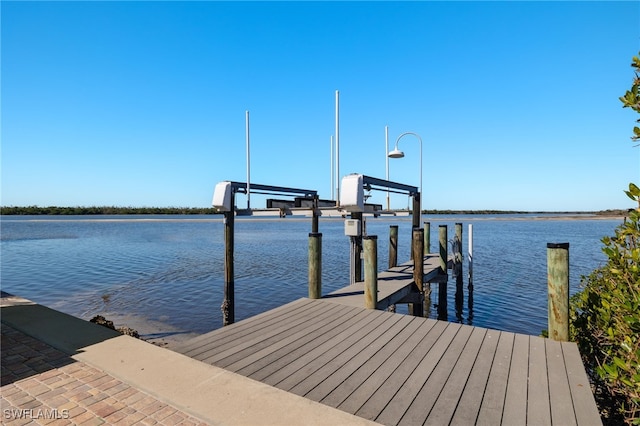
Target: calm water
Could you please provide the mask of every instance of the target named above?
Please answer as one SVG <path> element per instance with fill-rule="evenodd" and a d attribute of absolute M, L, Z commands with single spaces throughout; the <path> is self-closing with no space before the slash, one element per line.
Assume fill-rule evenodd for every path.
<path fill-rule="evenodd" d="M 203 333 L 221 326 L 224 271 L 223 250 L 223 225 L 220 216 L 49 217 L 7 216 L 1 220 L 1 284 L 3 290 L 85 319 L 101 313 L 127 314 L 162 322 L 185 332 Z M 449 281 L 447 320 L 510 331 L 537 334 L 547 326 L 546 243 L 551 242 L 570 242 L 571 293 L 579 290 L 580 278 L 606 262 L 600 238 L 612 234 L 620 220 L 536 220 L 527 216 L 496 217 L 486 216 L 424 216 L 423 221 L 431 221 L 431 250 L 437 245 L 439 224 L 448 224 L 448 237 L 453 239 L 455 222 L 463 222 L 463 249 L 467 250 L 468 223 L 473 223 L 474 283 L 471 306 L 466 280 L 467 266 L 464 262 L 464 304 L 455 308 L 455 281 Z M 254 219 L 238 218 L 236 222 L 235 251 L 236 321 L 240 320 L 307 295 L 307 248 L 310 219 Z M 320 230 L 323 234 L 323 294 L 349 284 L 349 240 L 344 234 L 344 220 L 320 218 Z M 389 224 L 399 224 L 399 263 L 409 260 L 411 218 L 367 218 L 367 234 L 378 235 L 379 268 L 384 270 L 387 264 Z M 438 287 L 434 283 L 432 301 L 438 303 Z M 436 319 L 438 312 L 434 306 L 430 315 Z"/>

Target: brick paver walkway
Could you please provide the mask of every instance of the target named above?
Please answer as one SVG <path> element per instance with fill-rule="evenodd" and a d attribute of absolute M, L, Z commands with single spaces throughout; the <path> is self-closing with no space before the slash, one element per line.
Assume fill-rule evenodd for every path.
<path fill-rule="evenodd" d="M 2 410 L 0 423 L 8 425 L 38 424 L 61 425 L 92 425 L 107 424 L 130 425 L 204 425 L 207 424 L 95 368 L 71 358 L 66 354 L 2 323 L 1 348 L 1 373 L 0 404 Z"/>

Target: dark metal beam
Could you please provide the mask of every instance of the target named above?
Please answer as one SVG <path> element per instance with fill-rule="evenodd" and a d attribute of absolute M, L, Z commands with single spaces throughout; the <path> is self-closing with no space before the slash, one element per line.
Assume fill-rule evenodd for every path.
<path fill-rule="evenodd" d="M 381 189 L 385 190 L 391 188 L 399 190 L 408 193 L 409 195 L 413 195 L 418 193 L 418 187 L 403 184 L 363 175 L 363 184 L 366 189 L 371 189 L 371 186 L 376 186 L 381 188 L 372 188 L 375 189 Z"/>
<path fill-rule="evenodd" d="M 291 194 L 302 195 L 310 198 L 317 195 L 317 191 L 304 189 L 283 187 L 250 183 L 250 190 L 253 194 L 254 190 L 259 191 L 266 191 L 260 193 L 273 194 Z M 247 184 L 244 182 L 238 182 L 230 181 L 232 189 L 236 192 L 246 193 L 247 189 Z"/>

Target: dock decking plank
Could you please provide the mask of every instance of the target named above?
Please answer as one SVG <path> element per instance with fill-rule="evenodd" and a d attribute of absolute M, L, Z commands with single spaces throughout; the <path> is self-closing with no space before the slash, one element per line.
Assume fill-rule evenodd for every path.
<path fill-rule="evenodd" d="M 481 346 L 476 360 L 470 373 L 462 395 L 450 424 L 454 426 L 458 425 L 463 426 L 475 423 L 479 412 L 482 401 L 487 385 L 492 365 L 494 361 L 501 332 L 493 330 L 487 330 L 486 334 Z"/>
<path fill-rule="evenodd" d="M 547 362 L 545 343 L 543 338 L 535 336 L 529 336 L 529 367 L 527 407 L 527 424 L 544 426 L 551 424 L 551 416 L 550 407 Z"/>
<path fill-rule="evenodd" d="M 574 410 L 564 359 L 562 351 L 562 346 L 560 342 L 547 339 L 545 341 L 547 357 L 549 388 L 549 394 L 552 424 L 560 424 L 568 426 L 576 425 L 576 416 Z"/>
<path fill-rule="evenodd" d="M 415 321 L 410 317 L 402 329 L 394 335 L 382 345 L 375 345 L 369 344 L 365 350 L 358 354 L 342 366 L 305 396 L 309 398 L 335 407 L 339 405 L 377 371 L 381 364 L 393 354 L 420 326 L 420 321 Z M 393 333 L 392 328 L 388 331 Z M 372 394 L 374 390 L 369 390 Z"/>
<path fill-rule="evenodd" d="M 479 352 L 486 334 L 486 329 L 478 328 L 473 328 L 469 339 L 464 347 L 458 360 L 443 386 L 442 391 L 435 402 L 432 409 L 433 413 L 428 418 L 425 424 L 438 426 L 442 424 L 449 424 L 458 406 L 469 377 L 475 363 L 478 357 Z"/>
<path fill-rule="evenodd" d="M 197 358 L 203 361 L 214 363 L 222 367 L 234 362 L 240 357 L 266 346 L 275 341 L 281 336 L 285 336 L 294 332 L 297 326 L 305 324 L 308 319 L 308 315 L 319 315 L 320 319 L 330 316 L 330 310 L 322 310 L 321 307 L 311 305 L 308 310 L 298 310 L 287 319 L 278 321 L 270 327 L 266 329 L 255 329 L 238 339 L 219 346 L 213 347 L 207 351 L 198 355 Z"/>
<path fill-rule="evenodd" d="M 319 369 L 310 375 L 299 380 L 297 384 L 289 389 L 290 392 L 318 401 L 346 379 L 362 362 L 371 356 L 396 334 L 400 332 L 408 325 L 410 317 L 405 316 L 397 320 L 393 314 L 378 311 L 384 317 L 384 324 L 374 331 L 363 335 L 362 339 L 347 348 L 331 359 Z"/>
<path fill-rule="evenodd" d="M 307 329 L 309 315 L 313 316 L 315 323 L 323 324 L 331 320 L 333 316 L 340 309 L 333 309 L 321 310 L 311 309 L 306 312 L 301 312 L 297 315 L 272 326 L 269 330 L 265 330 L 257 331 L 246 337 L 241 341 L 236 342 L 233 346 L 213 354 L 209 357 L 220 366 L 225 367 L 261 350 L 268 348 L 284 339 L 299 332 L 304 333 Z M 202 356 L 203 361 L 208 359 Z"/>
<path fill-rule="evenodd" d="M 374 312 L 363 310 L 353 317 L 345 319 L 340 326 L 329 332 L 324 334 L 317 340 L 312 341 L 307 345 L 288 353 L 282 354 L 271 362 L 259 366 L 260 368 L 247 372 L 246 376 L 256 380 L 263 381 L 273 374 L 279 374 L 282 378 L 286 377 L 285 374 L 290 373 L 308 364 L 322 352 L 330 340 L 340 341 L 346 338 L 358 328 L 370 322 L 374 317 Z M 345 324 L 349 324 L 354 328 L 345 329 Z M 278 380 L 278 376 L 271 379 Z"/>
<path fill-rule="evenodd" d="M 337 389 L 320 402 L 333 406 L 337 406 L 340 410 L 355 414 L 378 390 L 388 382 L 389 378 L 405 361 L 409 356 L 432 329 L 436 323 L 435 321 L 422 321 L 416 320 L 411 325 L 416 327 L 416 330 L 407 338 L 403 340 L 403 336 L 399 337 L 399 345 L 394 340 L 384 347 L 394 352 L 389 354 L 387 351 L 380 351 L 375 355 L 380 359 L 371 359 L 372 363 L 379 364 L 375 370 L 371 373 L 366 369 L 357 370 L 356 374 L 369 374 L 364 380 L 358 379 L 361 384 L 349 394 L 348 391 L 342 392 L 342 389 Z M 342 396 L 331 396 L 335 393 Z M 406 330 L 411 330 L 408 326 Z"/>
<path fill-rule="evenodd" d="M 176 351 L 195 358 L 200 354 L 214 347 L 219 347 L 230 341 L 235 341 L 240 339 L 246 334 L 259 330 L 265 329 L 298 310 L 302 310 L 311 305 L 311 299 L 299 299 L 290 303 L 269 311 L 260 314 L 237 323 L 232 324 L 202 335 L 188 341 L 182 345 L 176 348 Z M 212 341 L 211 336 L 215 336 L 215 345 L 212 345 Z"/>
<path fill-rule="evenodd" d="M 340 331 L 340 325 L 345 321 L 354 318 L 364 316 L 365 311 L 355 311 L 345 306 L 343 311 L 338 311 L 332 321 L 322 324 L 318 328 L 314 327 L 304 336 L 299 338 L 295 336 L 287 340 L 293 340 L 290 342 L 281 342 L 287 344 L 277 345 L 281 347 L 274 347 L 272 352 L 261 351 L 255 355 L 262 355 L 257 359 L 247 357 L 247 363 L 238 363 L 230 365 L 226 368 L 246 376 L 250 376 L 266 366 L 273 365 L 283 360 L 287 356 L 296 359 L 325 342 L 335 337 Z"/>
<path fill-rule="evenodd" d="M 594 419 L 600 419 L 594 397 L 576 344 L 563 342 L 561 345 L 565 361 L 567 376 L 569 381 L 573 404 L 575 411 L 577 423 L 581 425 L 590 425 L 594 424 Z"/>
<path fill-rule="evenodd" d="M 265 365 L 267 364 L 258 362 L 264 358 L 273 359 L 270 355 L 277 352 L 282 354 L 291 353 L 296 349 L 316 339 L 322 334 L 335 328 L 345 319 L 353 316 L 357 313 L 345 306 L 342 306 L 337 309 L 327 311 L 327 316 L 316 316 L 312 322 L 307 321 L 303 327 L 298 327 L 280 335 L 268 345 L 261 344 L 260 347 L 252 347 L 238 353 L 238 359 L 225 365 L 221 363 L 220 365 L 231 371 L 237 372 L 245 368 L 257 368 L 260 364 Z"/>
<path fill-rule="evenodd" d="M 462 328 L 459 324 L 449 323 L 444 331 L 434 343 L 431 349 L 424 356 L 400 389 L 391 399 L 374 421 L 385 424 L 397 424 L 409 407 L 417 394 L 418 394 L 434 370 L 454 339 Z"/>
<path fill-rule="evenodd" d="M 515 334 L 507 332 L 500 332 L 498 344 L 483 397 L 476 424 L 486 426 L 501 424 L 503 411 L 505 402 L 513 349 Z"/>
<path fill-rule="evenodd" d="M 316 300 L 302 299 L 261 315 L 259 320 L 249 319 L 207 334 L 185 344 L 182 349 L 196 359 L 204 357 L 207 362 L 262 382 L 385 425 L 408 424 L 451 424 L 456 425 L 533 424 L 591 425 L 599 422 L 598 411 L 575 343 L 555 342 L 537 337 L 504 332 L 333 303 L 325 299 Z"/>
<path fill-rule="evenodd" d="M 511 364 L 509 374 L 502 418 L 507 419 L 515 425 L 526 425 L 527 404 L 529 356 L 529 336 L 516 334 L 514 340 Z"/>
<path fill-rule="evenodd" d="M 385 323 L 385 318 L 378 314 L 381 312 L 371 310 L 371 320 L 367 323 L 354 327 L 352 323 L 347 323 L 344 331 L 346 336 L 336 343 L 328 342 L 318 347 L 312 351 L 302 360 L 294 360 L 283 368 L 266 377 L 263 382 L 286 390 L 290 389 L 322 367 L 328 362 L 344 351 L 347 350 L 359 342 L 370 333 L 375 336 L 379 336 L 384 331 L 393 324 L 390 322 Z"/>
<path fill-rule="evenodd" d="M 409 354 L 397 367 L 392 369 L 389 376 L 355 413 L 358 416 L 371 420 L 376 419 L 385 408 L 391 399 L 402 389 L 406 386 L 406 382 L 422 361 L 426 354 L 434 347 L 435 343 L 441 336 L 448 327 L 448 323 L 430 320 L 436 322 L 426 335 L 419 341 L 417 346 Z M 456 331 L 452 329 L 451 340 Z"/>
<path fill-rule="evenodd" d="M 461 326 L 459 331 L 433 370 L 431 374 L 417 394 L 398 424 L 403 425 L 413 425 L 423 423 L 430 413 L 446 383 L 448 378 L 452 372 L 471 336 L 474 329 L 468 326 Z"/>

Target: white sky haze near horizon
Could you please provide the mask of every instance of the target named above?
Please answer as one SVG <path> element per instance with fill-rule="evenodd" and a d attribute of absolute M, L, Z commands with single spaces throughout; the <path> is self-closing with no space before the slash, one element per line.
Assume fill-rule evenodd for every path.
<path fill-rule="evenodd" d="M 640 184 L 640 149 L 629 140 L 638 115 L 622 106 L 618 99 L 632 84 L 631 58 L 640 51 L 640 2 L 54 2 L 1 2 L 2 206 L 157 206 L 208 207 L 217 181 L 246 181 L 245 111 L 251 111 L 251 182 L 318 190 L 322 199 L 331 198 L 330 138 L 335 133 L 335 90 L 340 91 L 340 174 L 358 173 L 385 178 L 385 126 L 389 126 L 389 149 L 402 132 L 415 132 L 423 138 L 423 209 L 581 211 L 634 207 L 623 192 L 631 181 Z M 389 161 L 390 180 L 419 187 L 419 142 L 409 135 L 399 140 L 406 157 Z M 391 208 L 407 207 L 406 196 L 393 195 Z M 385 193 L 373 192 L 371 202 L 386 204 Z M 252 196 L 252 207 L 264 207 L 264 197 Z"/>

